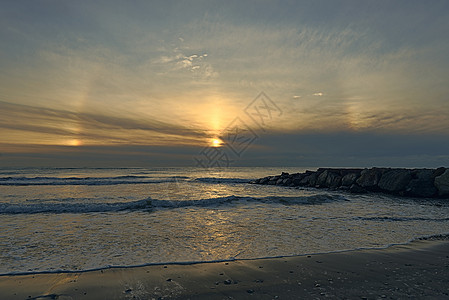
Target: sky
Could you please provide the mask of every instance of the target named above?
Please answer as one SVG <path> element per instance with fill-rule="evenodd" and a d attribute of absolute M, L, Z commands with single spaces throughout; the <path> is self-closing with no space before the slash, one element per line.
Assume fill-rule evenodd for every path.
<path fill-rule="evenodd" d="M 449 166 L 449 2 L 412 0 L 261 1 L 12 1 L 0 0 L 0 167 L 74 167 L 249 166 L 432 167 Z"/>

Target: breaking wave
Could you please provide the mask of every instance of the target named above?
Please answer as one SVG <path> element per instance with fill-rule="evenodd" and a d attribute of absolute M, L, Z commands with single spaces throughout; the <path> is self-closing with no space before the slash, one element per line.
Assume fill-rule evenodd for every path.
<path fill-rule="evenodd" d="M 149 198 L 147 199 L 129 202 L 101 203 L 44 203 L 22 204 L 0 204 L 0 214 L 26 214 L 49 213 L 61 214 L 64 213 L 91 213 L 145 210 L 149 211 L 159 209 L 172 209 L 186 207 L 216 207 L 233 203 L 238 203 L 243 204 L 256 202 L 268 204 L 299 205 L 307 205 L 322 204 L 328 202 L 346 200 L 343 196 L 331 195 L 313 195 L 315 196 L 292 197 L 259 197 L 261 198 L 233 196 L 193 200 L 162 200 Z"/>
<path fill-rule="evenodd" d="M 184 180 L 190 178 L 183 176 L 176 176 L 165 178 L 158 178 L 146 176 L 118 176 L 116 177 L 68 177 L 64 178 L 54 177 L 0 177 L 0 185 L 16 186 L 39 185 L 107 185 L 130 184 L 152 184 L 157 183 L 172 182 L 176 180 Z"/>

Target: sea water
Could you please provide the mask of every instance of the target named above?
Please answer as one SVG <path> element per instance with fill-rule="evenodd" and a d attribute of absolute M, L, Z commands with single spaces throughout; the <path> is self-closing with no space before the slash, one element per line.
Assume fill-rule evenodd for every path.
<path fill-rule="evenodd" d="M 116 266 L 132 266 L 161 263 L 214 261 L 271 257 L 331 252 L 364 248 L 382 248 L 394 244 L 406 243 L 420 237 L 449 233 L 449 202 L 444 200 L 402 198 L 379 194 L 354 195 L 343 191 L 307 188 L 294 188 L 248 184 L 249 180 L 283 172 L 303 172 L 305 168 L 228 168 L 224 169 L 180 168 L 66 169 L 42 168 L 38 169 L 0 169 L 0 274 L 72 271 L 88 270 Z"/>

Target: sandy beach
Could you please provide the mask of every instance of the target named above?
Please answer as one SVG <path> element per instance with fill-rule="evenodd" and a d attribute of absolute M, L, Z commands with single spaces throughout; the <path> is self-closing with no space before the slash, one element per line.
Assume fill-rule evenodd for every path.
<path fill-rule="evenodd" d="M 449 241 L 444 239 L 416 240 L 410 244 L 393 246 L 387 249 L 364 250 L 280 258 L 211 263 L 160 265 L 130 268 L 116 268 L 78 273 L 43 274 L 4 276 L 0 277 L 0 299 L 287 299 L 331 297 L 330 298 L 348 299 L 449 298 Z"/>

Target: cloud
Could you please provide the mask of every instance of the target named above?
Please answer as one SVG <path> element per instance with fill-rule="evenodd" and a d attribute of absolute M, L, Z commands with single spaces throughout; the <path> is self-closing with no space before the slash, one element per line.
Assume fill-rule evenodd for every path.
<path fill-rule="evenodd" d="M 179 67 L 180 68 L 190 68 L 192 65 L 192 61 L 188 59 L 184 59 L 182 60 L 177 62 L 177 64 Z"/>
<path fill-rule="evenodd" d="M 17 134 L 23 138 L 22 144 L 27 144 L 27 135 L 39 134 L 50 135 L 54 143 L 55 142 L 74 137 L 88 140 L 88 143 L 123 144 L 141 144 L 154 145 L 170 143 L 174 145 L 178 144 L 193 143 L 207 139 L 210 136 L 204 131 L 186 127 L 178 124 L 164 122 L 153 119 L 142 119 L 121 117 L 96 113 L 74 112 L 24 105 L 13 104 L 0 101 L 0 128 L 3 130 L 21 131 L 23 133 Z M 2 143 L 8 143 L 4 136 Z"/>
<path fill-rule="evenodd" d="M 367 132 L 413 134 L 419 140 L 419 134 L 449 133 L 449 115 L 448 94 L 449 62 L 446 54 L 449 50 L 445 29 L 448 25 L 447 10 L 415 2 L 398 9 L 401 4 L 373 4 L 369 6 L 332 4 L 318 8 L 319 4 L 268 2 L 258 6 L 253 3 L 220 4 L 209 2 L 202 7 L 184 3 L 141 3 L 138 8 L 117 6 L 112 1 L 106 10 L 100 3 L 73 3 L 68 5 L 70 14 L 56 14 L 55 6 L 35 5 L 30 9 L 24 4 L 14 4 L 15 15 L 2 14 L 0 40 L 5 41 L 0 52 L 0 83 L 0 124 L 3 140 L 15 143 L 37 141 L 52 143 L 69 136 L 76 136 L 93 142 L 142 144 L 195 143 L 207 136 L 206 129 L 219 131 L 261 91 L 266 92 L 284 112 L 281 120 L 271 126 L 281 134 L 295 132 Z M 417 16 L 418 22 L 409 22 Z M 43 15 L 46 22 L 39 22 Z M 335 146 L 341 142 L 334 139 Z"/>
<path fill-rule="evenodd" d="M 196 53 L 204 53 L 202 54 L 186 54 L 192 51 L 185 39 L 181 39 L 182 45 L 168 45 L 167 47 L 163 47 L 165 53 L 157 59 L 153 60 L 153 64 L 161 65 L 164 70 L 161 74 L 163 75 L 176 73 L 182 70 L 190 71 L 194 80 L 207 80 L 218 77 L 218 73 L 214 68 L 211 63 L 207 61 L 209 55 L 205 52 L 200 50 Z"/>

